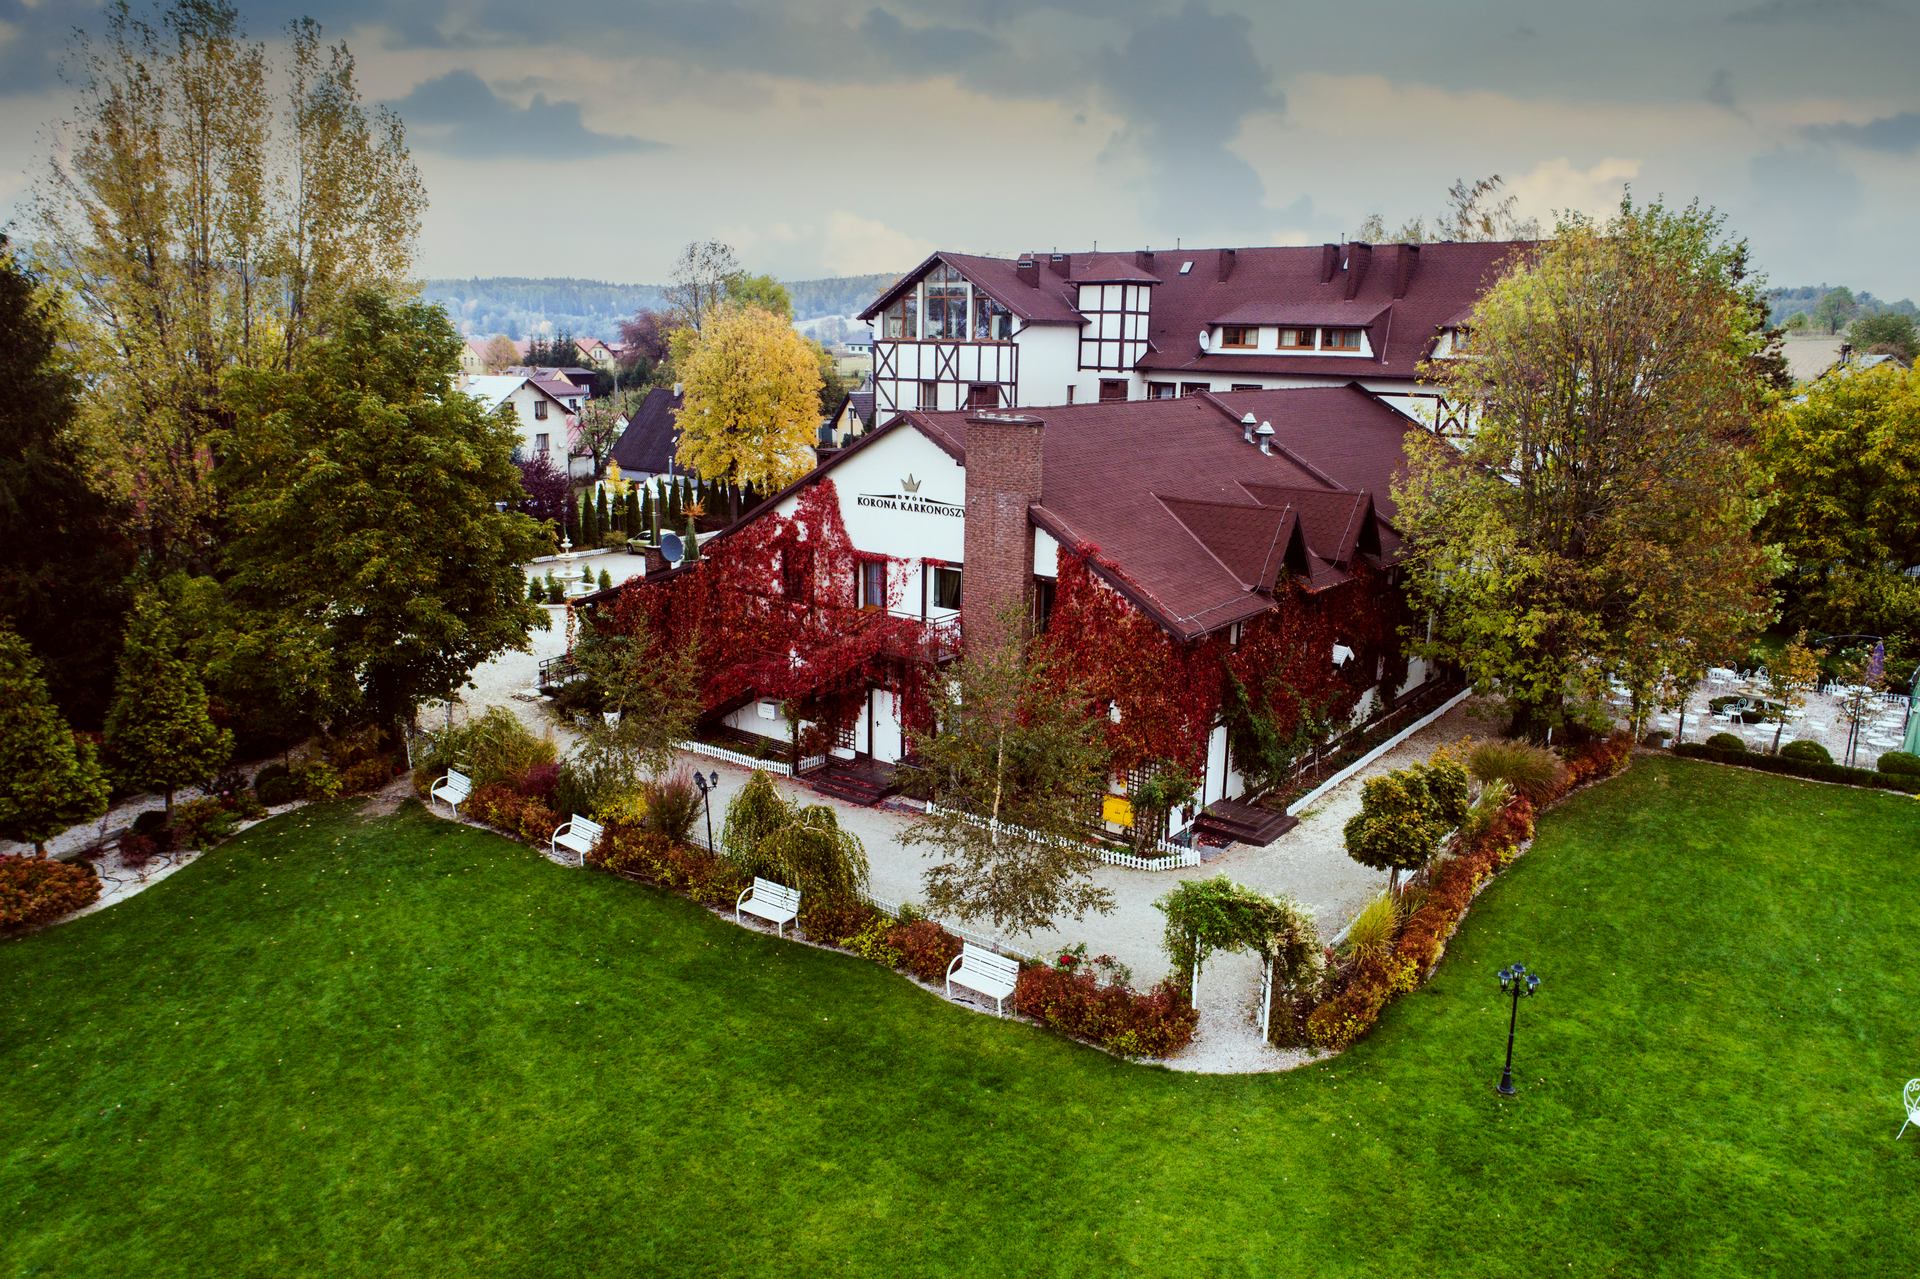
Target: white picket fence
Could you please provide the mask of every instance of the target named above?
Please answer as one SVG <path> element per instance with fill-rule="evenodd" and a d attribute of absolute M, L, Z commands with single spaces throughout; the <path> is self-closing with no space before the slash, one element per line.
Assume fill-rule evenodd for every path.
<path fill-rule="evenodd" d="M 1162 855 L 1155 857 L 1143 857 L 1130 852 L 1104 847 L 1099 848 L 1099 856 L 1104 863 L 1130 869 L 1161 871 L 1197 866 L 1202 862 L 1199 847 L 1183 845 L 1162 837 L 1156 845 Z M 1006 830 L 1026 838 L 1039 838 L 1035 833 L 1013 824 L 993 822 L 943 808 L 928 800 L 925 807 L 928 813 L 951 813 L 977 825 Z"/>
<path fill-rule="evenodd" d="M 789 777 L 794 773 L 790 765 L 782 761 L 757 758 L 742 752 L 696 740 L 689 740 L 680 742 L 680 749 L 696 754 L 717 759 L 751 769 L 759 769 L 776 776 Z"/>

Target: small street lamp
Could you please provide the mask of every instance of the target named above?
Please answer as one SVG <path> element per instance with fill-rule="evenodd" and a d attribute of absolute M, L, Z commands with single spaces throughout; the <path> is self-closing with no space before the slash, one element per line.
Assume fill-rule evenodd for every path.
<path fill-rule="evenodd" d="M 694 783 L 702 796 L 706 822 L 707 844 L 709 851 L 714 851 L 714 846 L 711 819 L 711 798 L 718 786 L 718 775 L 716 770 L 703 775 L 696 770 L 693 776 Z"/>
<path fill-rule="evenodd" d="M 1510 993 L 1512 1002 L 1505 1064 L 1497 1090 L 1501 1095 L 1512 1096 L 1516 1092 L 1512 1077 L 1513 1048 L 1518 1002 L 1522 996 L 1532 995 L 1539 988 L 1540 976 L 1528 972 L 1523 964 L 1516 963 L 1499 970 L 1498 977 L 1502 991 Z"/>

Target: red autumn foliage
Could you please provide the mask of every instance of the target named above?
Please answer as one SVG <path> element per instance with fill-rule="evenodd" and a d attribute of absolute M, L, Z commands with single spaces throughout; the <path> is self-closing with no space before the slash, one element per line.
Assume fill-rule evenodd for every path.
<path fill-rule="evenodd" d="M 962 951 L 962 940 L 933 921 L 923 919 L 897 925 L 887 931 L 886 944 L 901 954 L 900 966 L 922 980 L 931 983 L 944 982 L 949 965 Z"/>
<path fill-rule="evenodd" d="M 795 701 L 802 717 L 818 724 L 823 737 L 852 726 L 872 681 L 899 691 L 908 732 L 931 726 L 927 679 L 940 645 L 952 642 L 916 618 L 893 615 L 905 579 L 897 560 L 888 560 L 889 608 L 860 608 L 856 582 L 860 560 L 841 520 L 833 480 L 823 477 L 801 490 L 792 517 L 771 513 L 741 525 L 702 548 L 702 558 L 682 572 L 630 581 L 595 619 L 613 633 L 631 633 L 642 620 L 656 643 L 675 648 L 692 646 L 702 675 L 701 700 L 708 713 L 753 697 Z"/>
<path fill-rule="evenodd" d="M 1096 964 L 1065 962 L 1053 965 L 1030 965 L 1021 970 L 1013 999 L 1016 1010 L 1070 1036 L 1099 1045 L 1127 1057 L 1168 1057 L 1191 1043 L 1199 1015 L 1179 985 L 1170 979 L 1145 992 L 1137 992 L 1123 982 L 1102 983 Z"/>
<path fill-rule="evenodd" d="M 733 906 L 750 881 L 723 857 L 705 850 L 677 844 L 663 834 L 623 825 L 608 826 L 606 833 L 587 856 L 587 865 L 684 893 L 695 900 L 711 906 Z"/>
<path fill-rule="evenodd" d="M 1125 598 L 1109 581 L 1124 580 L 1121 570 L 1088 542 L 1060 552 L 1054 605 L 1042 646 L 1063 681 L 1075 684 L 1098 705 L 1118 704 L 1121 718 L 1108 724 L 1108 740 L 1119 772 L 1165 759 L 1197 774 L 1203 767 L 1207 735 L 1221 713 L 1230 677 L 1246 690 L 1253 709 L 1272 718 L 1281 736 L 1290 735 L 1308 711 L 1341 720 L 1352 712 L 1385 658 L 1384 687 L 1396 687 L 1406 671 L 1396 637 L 1402 607 L 1396 594 L 1362 563 L 1351 580 L 1314 595 L 1292 584 L 1278 597 L 1279 609 L 1244 622 L 1238 647 L 1219 635 L 1196 641 L 1176 641 Z M 1330 658 L 1335 641 L 1356 650 L 1356 659 L 1341 669 Z"/>
<path fill-rule="evenodd" d="M 540 847 L 546 847 L 559 821 L 553 810 L 537 799 L 521 795 L 511 785 L 495 782 L 476 788 L 463 807 L 465 811 L 480 821 L 522 841 Z"/>
<path fill-rule="evenodd" d="M 94 902 L 100 895 L 100 883 L 91 866 L 80 862 L 72 863 L 43 858 L 0 856 L 0 933 L 53 920 Z"/>

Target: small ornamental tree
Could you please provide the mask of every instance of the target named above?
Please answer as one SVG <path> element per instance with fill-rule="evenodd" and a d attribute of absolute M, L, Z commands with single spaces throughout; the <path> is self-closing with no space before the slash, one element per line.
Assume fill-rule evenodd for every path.
<path fill-rule="evenodd" d="M 637 486 L 629 486 L 624 499 L 624 531 L 629 538 L 643 536 L 647 529 L 647 522 L 642 513 L 642 496 Z"/>
<path fill-rule="evenodd" d="M 658 525 L 655 516 L 652 486 L 644 486 L 640 495 L 640 519 L 637 531 L 637 535 L 657 540 Z"/>
<path fill-rule="evenodd" d="M 1344 835 L 1349 856 L 1361 864 L 1390 873 L 1390 890 L 1397 891 L 1399 872 L 1416 870 L 1433 860 L 1446 836 L 1462 822 L 1469 808 L 1470 786 L 1465 768 L 1453 759 L 1438 758 L 1428 764 L 1418 764 L 1367 780 L 1363 787 L 1361 811 L 1346 823 Z"/>
<path fill-rule="evenodd" d="M 600 712 L 588 730 L 583 748 L 622 789 L 632 789 L 643 777 L 663 773 L 672 763 L 679 743 L 690 737 L 700 709 L 693 653 L 684 646 L 672 647 L 656 643 L 642 618 L 626 633 L 604 632 L 589 621 L 582 623 L 579 641 L 572 652 L 575 666 L 583 675 L 591 710 Z M 617 716 L 610 725 L 604 712 Z"/>
<path fill-rule="evenodd" d="M 840 902 L 857 901 L 868 882 L 869 866 L 863 845 L 857 836 L 840 828 L 833 808 L 820 804 L 796 809 L 784 805 L 786 820 L 762 837 L 744 857 L 729 850 L 728 856 L 743 873 L 764 877 L 797 888 L 814 898 Z"/>
<path fill-rule="evenodd" d="M 94 819 L 106 811 L 110 799 L 107 779 L 90 744 L 76 739 L 52 702 L 39 665 L 24 640 L 10 630 L 0 628 L 0 836 L 33 844 L 36 857 L 44 856 L 44 842 L 74 824 Z"/>
<path fill-rule="evenodd" d="M 753 858 L 762 841 L 792 819 L 791 807 L 764 770 L 755 769 L 748 781 L 729 803 L 720 842 L 727 856 L 743 863 Z"/>
<path fill-rule="evenodd" d="M 1794 712 L 1804 707 L 1810 695 L 1818 688 L 1821 672 L 1820 667 L 1821 653 L 1805 644 L 1806 636 L 1803 630 L 1767 664 L 1767 698 L 1775 705 L 1770 714 L 1777 724 L 1772 746 L 1773 753 L 1778 754 L 1785 726 Z"/>
<path fill-rule="evenodd" d="M 116 678 L 115 696 L 106 720 L 105 739 L 109 760 L 122 784 L 131 789 L 161 788 L 170 820 L 177 786 L 206 782 L 226 764 L 233 750 L 233 734 L 211 721 L 207 691 L 194 670 L 177 655 L 178 644 L 170 616 L 160 596 L 150 592 L 138 600 L 131 615 Z"/>
<path fill-rule="evenodd" d="M 613 529 L 612 514 L 606 489 L 602 487 L 598 489 L 595 501 L 596 543 L 604 538 Z"/>
<path fill-rule="evenodd" d="M 696 517 L 690 514 L 686 518 L 685 536 L 686 544 L 686 562 L 691 563 L 700 560 L 700 552 Z"/>
<path fill-rule="evenodd" d="M 1073 686 L 1061 682 L 1042 657 L 1028 654 L 1018 642 L 1007 642 L 993 649 L 968 653 L 950 681 L 940 681 L 935 691 L 935 731 L 914 734 L 914 748 L 926 767 L 936 805 L 902 838 L 945 858 L 926 873 L 930 907 L 1025 933 L 1050 926 L 1058 913 L 1110 912 L 1113 894 L 1093 883 L 1090 875 L 1102 862 L 1089 823 L 1105 784 L 1109 759 L 1103 723 Z M 1008 618 L 1000 633 L 1017 634 L 1017 620 Z"/>
<path fill-rule="evenodd" d="M 567 511 L 570 495 L 570 484 L 565 474 L 555 466 L 547 454 L 541 453 L 517 463 L 524 497 L 516 508 L 536 519 L 551 522 L 557 534 L 568 526 Z"/>

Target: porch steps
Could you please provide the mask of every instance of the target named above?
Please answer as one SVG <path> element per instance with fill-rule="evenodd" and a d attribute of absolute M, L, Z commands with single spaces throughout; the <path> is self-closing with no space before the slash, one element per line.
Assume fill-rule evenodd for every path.
<path fill-rule="evenodd" d="M 1254 846 L 1266 846 L 1299 824 L 1299 818 L 1238 801 L 1222 799 L 1210 804 L 1195 821 L 1194 828 L 1197 835 L 1224 842 L 1234 842 Z"/>
<path fill-rule="evenodd" d="M 899 787 L 891 767 L 837 762 L 804 776 L 802 780 L 816 791 L 852 804 L 871 807 L 897 792 Z"/>

